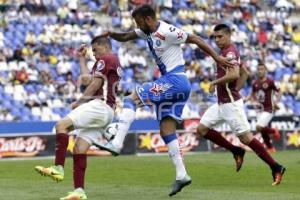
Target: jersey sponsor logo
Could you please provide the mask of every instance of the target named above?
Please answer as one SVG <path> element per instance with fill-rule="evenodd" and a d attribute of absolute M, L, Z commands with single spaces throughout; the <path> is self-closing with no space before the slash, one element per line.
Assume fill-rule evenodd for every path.
<path fill-rule="evenodd" d="M 176 34 L 178 35 L 177 38 L 179 39 L 183 39 L 183 31 L 182 33 L 181 31 Z"/>
<path fill-rule="evenodd" d="M 166 91 L 170 88 L 172 87 L 172 85 L 167 83 L 165 84 L 160 84 L 154 83 L 154 84 L 150 90 L 148 91 L 152 92 L 155 96 L 158 96 L 162 93 Z"/>
<path fill-rule="evenodd" d="M 96 71 L 100 72 L 103 68 L 104 70 L 105 64 L 105 62 L 103 60 L 99 60 L 97 64 L 97 66 L 95 71 Z"/>

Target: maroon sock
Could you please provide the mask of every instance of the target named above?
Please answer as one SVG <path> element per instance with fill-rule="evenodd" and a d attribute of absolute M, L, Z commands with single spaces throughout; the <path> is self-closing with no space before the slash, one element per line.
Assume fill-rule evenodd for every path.
<path fill-rule="evenodd" d="M 87 164 L 87 155 L 85 154 L 73 154 L 73 174 L 74 188 L 84 188 L 84 182 L 85 172 Z"/>
<path fill-rule="evenodd" d="M 55 165 L 60 165 L 64 166 L 66 153 L 69 141 L 69 137 L 68 134 L 66 134 L 58 133 L 56 136 L 55 157 Z"/>
<path fill-rule="evenodd" d="M 263 146 L 257 139 L 253 138 L 251 142 L 248 145 L 256 154 L 272 168 L 274 167 L 276 163 L 275 161 L 266 150 Z"/>
<path fill-rule="evenodd" d="M 271 142 L 270 135 L 269 137 L 269 132 L 268 132 L 264 130 L 261 131 L 261 132 L 263 140 L 264 140 L 264 142 L 268 148 L 273 148 L 273 146 Z"/>
<path fill-rule="evenodd" d="M 266 127 L 262 128 L 262 131 L 260 132 L 264 132 L 270 134 L 274 134 L 275 130 L 273 128 Z"/>
<path fill-rule="evenodd" d="M 229 142 L 217 131 L 213 129 L 210 129 L 204 137 L 205 138 L 224 148 L 231 151 L 232 153 L 235 149 L 237 147 L 233 145 Z"/>

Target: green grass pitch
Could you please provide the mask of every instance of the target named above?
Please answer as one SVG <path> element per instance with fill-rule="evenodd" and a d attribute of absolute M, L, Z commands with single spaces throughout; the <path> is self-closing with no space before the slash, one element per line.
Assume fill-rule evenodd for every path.
<path fill-rule="evenodd" d="M 294 151 L 286 151 L 272 154 L 278 161 L 286 166 L 287 170 L 281 185 L 274 187 L 271 186 L 272 178 L 269 168 L 253 153 L 246 153 L 244 164 L 240 172 L 236 173 L 233 159 L 230 153 L 216 153 L 185 155 L 185 161 L 188 172 L 193 177 L 193 183 L 175 196 L 173 197 L 168 197 L 170 186 L 173 181 L 175 174 L 172 164 L 167 155 L 161 156 L 148 156 L 144 157 L 132 156 L 108 157 L 89 157 L 88 162 L 88 167 L 86 175 L 86 191 L 90 200 L 150 200 L 171 199 L 190 200 L 194 199 L 205 200 L 300 200 L 300 152 L 296 150 Z M 49 165 L 54 162 L 51 160 L 5 161 L 0 162 L 0 199 L 11 200 L 43 200 L 58 199 L 63 196 L 68 192 L 73 190 L 72 171 L 72 159 L 68 158 L 66 163 L 65 178 L 63 182 L 59 183 L 53 182 L 50 178 L 41 176 L 34 171 L 33 167 L 36 165 Z"/>

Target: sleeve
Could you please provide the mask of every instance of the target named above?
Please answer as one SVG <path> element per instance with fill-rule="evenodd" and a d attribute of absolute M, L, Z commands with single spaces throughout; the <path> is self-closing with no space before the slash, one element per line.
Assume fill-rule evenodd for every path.
<path fill-rule="evenodd" d="M 94 69 L 93 74 L 92 73 L 93 77 L 100 78 L 101 78 L 106 75 L 107 68 L 109 63 L 108 64 L 107 60 L 103 59 L 101 59 L 97 61 L 96 66 Z"/>
<path fill-rule="evenodd" d="M 232 63 L 240 66 L 240 59 L 237 53 L 236 52 L 231 50 L 232 51 L 228 51 L 225 55 L 226 58 Z"/>
<path fill-rule="evenodd" d="M 139 37 L 143 39 L 147 39 L 147 35 L 140 29 L 136 29 L 134 30 L 135 32 L 138 36 Z"/>
<path fill-rule="evenodd" d="M 178 28 L 171 25 L 170 26 L 169 24 L 168 29 L 166 29 L 164 34 L 166 38 L 166 41 L 171 44 L 181 44 L 186 42 L 188 35 L 189 34 L 184 31 Z"/>
<path fill-rule="evenodd" d="M 273 90 L 277 92 L 279 92 L 279 90 L 280 90 L 278 85 L 276 84 L 275 83 L 272 79 L 271 84 L 272 91 Z"/>
<path fill-rule="evenodd" d="M 253 81 L 252 84 L 252 93 L 256 93 L 257 91 L 255 85 L 255 81 Z"/>

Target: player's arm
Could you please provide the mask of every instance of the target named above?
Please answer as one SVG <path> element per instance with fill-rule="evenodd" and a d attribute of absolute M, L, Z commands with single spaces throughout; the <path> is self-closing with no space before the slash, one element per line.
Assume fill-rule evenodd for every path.
<path fill-rule="evenodd" d="M 73 109 L 86 102 L 92 99 L 97 90 L 101 87 L 102 87 L 103 83 L 103 78 L 99 77 L 92 77 L 92 81 L 91 82 L 86 89 L 81 97 L 77 101 L 73 103 L 71 107 Z"/>
<path fill-rule="evenodd" d="M 240 73 L 240 77 L 238 78 L 236 87 L 238 91 L 243 87 L 248 78 L 250 74 L 248 70 L 244 64 L 241 64 Z"/>
<path fill-rule="evenodd" d="M 281 100 L 282 93 L 281 92 L 279 88 L 279 87 L 276 86 L 273 80 L 272 84 L 272 88 L 275 92 L 276 98 L 276 103 L 275 101 L 274 106 L 276 110 L 279 109 L 278 104 Z M 272 96 L 271 98 L 273 98 Z"/>
<path fill-rule="evenodd" d="M 222 77 L 211 82 L 211 85 L 218 85 L 228 83 L 233 81 L 239 78 L 240 74 L 240 71 L 238 66 L 236 66 L 234 67 L 226 69 L 228 70 L 226 74 Z"/>
<path fill-rule="evenodd" d="M 189 34 L 187 38 L 186 43 L 193 44 L 195 44 L 201 49 L 208 54 L 221 66 L 229 67 L 233 67 L 234 66 L 230 61 L 223 57 L 218 55 L 202 38 L 194 34 Z"/>
<path fill-rule="evenodd" d="M 124 42 L 132 40 L 139 38 L 138 37 L 137 33 L 134 31 L 127 32 L 121 33 L 114 32 L 109 31 L 105 32 L 101 35 L 109 37 L 120 42 Z"/>
<path fill-rule="evenodd" d="M 79 58 L 80 68 L 80 73 L 81 75 L 85 74 L 89 74 L 89 72 L 86 62 L 86 58 L 87 48 L 86 44 L 80 44 L 82 45 L 78 48 L 76 53 L 78 58 Z"/>

